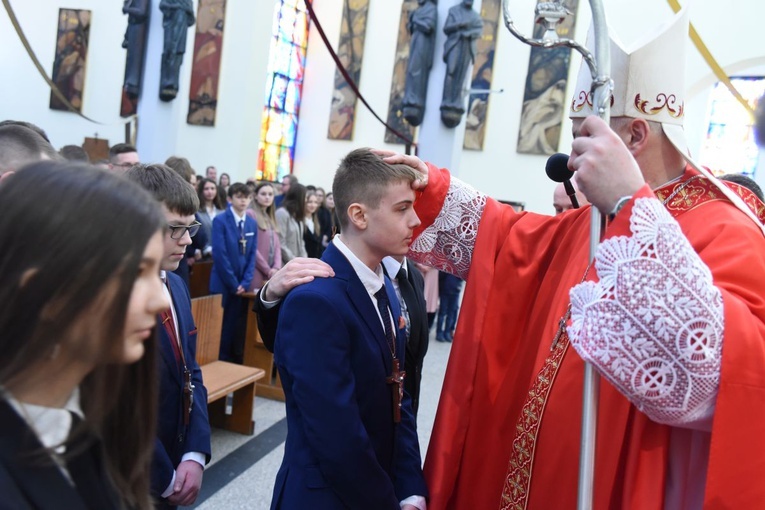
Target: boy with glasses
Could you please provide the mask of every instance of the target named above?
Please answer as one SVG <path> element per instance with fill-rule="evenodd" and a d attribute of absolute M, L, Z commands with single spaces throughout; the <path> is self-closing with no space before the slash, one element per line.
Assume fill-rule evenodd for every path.
<path fill-rule="evenodd" d="M 207 392 L 203 384 L 201 371 L 195 359 L 197 330 L 191 312 L 191 303 L 188 289 L 180 277 L 172 272 L 177 268 L 200 225 L 193 216 L 199 207 L 198 196 L 183 178 L 165 165 L 134 165 L 124 175 L 150 192 L 161 204 L 167 223 L 164 239 L 164 253 L 161 265 L 161 276 L 164 282 L 164 292 L 170 297 L 171 307 L 158 316 L 159 348 L 162 360 L 159 364 L 159 403 L 156 447 L 152 463 L 151 492 L 158 502 L 155 508 L 164 509 L 193 505 L 201 487 L 204 466 L 211 457 L 210 430 L 207 408 Z"/>
<path fill-rule="evenodd" d="M 242 295 L 246 292 L 254 275 L 255 261 L 255 254 L 257 246 L 257 224 L 246 213 L 251 197 L 248 187 L 242 183 L 234 183 L 228 189 L 229 206 L 225 213 L 215 216 L 212 226 L 212 241 L 213 263 L 210 281 L 210 292 L 222 294 L 222 303 L 224 310 L 219 359 L 242 364 L 248 302 Z"/>

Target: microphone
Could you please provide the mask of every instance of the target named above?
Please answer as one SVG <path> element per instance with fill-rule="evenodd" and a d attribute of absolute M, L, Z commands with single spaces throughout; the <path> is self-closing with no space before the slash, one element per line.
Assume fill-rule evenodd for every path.
<path fill-rule="evenodd" d="M 571 183 L 570 179 L 574 176 L 574 172 L 568 169 L 567 164 L 569 157 L 567 154 L 559 153 L 551 155 L 546 164 L 545 170 L 548 177 L 555 182 L 563 183 L 566 193 L 569 197 L 573 207 L 575 209 L 580 207 L 576 195 L 576 191 Z"/>

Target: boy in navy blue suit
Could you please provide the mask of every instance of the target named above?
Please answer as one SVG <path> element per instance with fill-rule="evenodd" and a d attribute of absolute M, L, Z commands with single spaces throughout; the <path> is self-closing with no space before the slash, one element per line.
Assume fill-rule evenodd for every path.
<path fill-rule="evenodd" d="M 348 153 L 335 174 L 333 189 L 343 234 L 334 238 L 321 259 L 334 269 L 335 278 L 319 278 L 291 290 L 281 305 L 275 343 L 275 359 L 285 392 L 288 426 L 284 458 L 276 480 L 271 508 L 324 510 L 346 508 L 371 510 L 416 509 L 425 510 L 427 491 L 421 469 L 421 459 L 409 395 L 403 390 L 405 345 L 404 323 L 394 288 L 382 272 L 381 261 L 386 255 L 405 255 L 419 221 L 413 209 L 414 193 L 410 187 L 417 175 L 408 167 L 388 165 L 366 148 Z"/>
<path fill-rule="evenodd" d="M 164 256 L 160 267 L 166 292 L 173 306 L 158 317 L 159 350 L 161 354 L 158 366 L 160 377 L 157 437 L 151 472 L 151 491 L 157 502 L 156 508 L 166 509 L 193 504 L 200 490 L 204 467 L 211 455 L 211 435 L 207 410 L 207 393 L 203 384 L 201 371 L 195 359 L 197 330 L 191 312 L 191 303 L 188 288 L 180 277 L 172 272 L 177 268 L 199 227 L 194 215 L 199 206 L 198 198 L 193 188 L 169 167 L 158 165 L 136 165 L 126 172 L 126 177 L 144 187 L 160 202 L 167 221 L 167 227 L 164 237 Z"/>
<path fill-rule="evenodd" d="M 257 246 L 257 224 L 245 213 L 251 198 L 249 189 L 244 183 L 234 183 L 229 188 L 228 193 L 230 204 L 226 212 L 215 217 L 212 226 L 212 239 L 213 265 L 210 281 L 210 292 L 222 294 L 222 303 L 224 310 L 219 359 L 242 364 L 247 315 L 247 300 L 241 295 L 248 289 L 254 274 L 255 262 L 255 254 Z"/>

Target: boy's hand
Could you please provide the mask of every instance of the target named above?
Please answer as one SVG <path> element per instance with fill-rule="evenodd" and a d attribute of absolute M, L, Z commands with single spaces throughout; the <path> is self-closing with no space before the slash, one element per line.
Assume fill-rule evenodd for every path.
<path fill-rule="evenodd" d="M 239 285 L 236 290 L 236 295 L 240 295 L 243 294 L 246 290 L 243 286 Z"/>
<path fill-rule="evenodd" d="M 280 269 L 273 276 L 268 282 L 261 299 L 268 301 L 277 301 L 285 297 L 288 291 L 297 286 L 311 281 L 316 277 L 330 277 L 334 276 L 334 272 L 331 266 L 319 259 L 311 258 L 298 257 L 291 260 Z"/>
<path fill-rule="evenodd" d="M 401 154 L 386 150 L 373 149 L 371 152 L 383 158 L 383 161 L 389 164 L 403 164 L 414 169 L 419 176 L 412 184 L 412 188 L 416 191 L 422 190 L 427 186 L 428 180 L 428 168 L 426 164 L 416 156 Z"/>
<path fill-rule="evenodd" d="M 203 476 L 203 467 L 198 463 L 192 460 L 187 460 L 179 464 L 176 470 L 176 476 L 173 494 L 167 498 L 168 502 L 173 505 L 184 506 L 192 505 L 196 500 L 200 490 Z"/>

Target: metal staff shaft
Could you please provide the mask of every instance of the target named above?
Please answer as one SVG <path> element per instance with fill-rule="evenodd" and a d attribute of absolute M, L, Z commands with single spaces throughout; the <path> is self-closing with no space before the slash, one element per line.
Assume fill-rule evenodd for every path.
<path fill-rule="evenodd" d="M 508 5 L 509 0 L 503 0 L 503 14 L 505 25 L 512 34 L 523 42 L 532 46 L 545 48 L 568 47 L 577 51 L 582 55 L 590 70 L 592 78 L 593 105 L 597 107 L 598 115 L 608 123 L 610 119 L 610 101 L 613 85 L 609 77 L 611 65 L 610 60 L 610 43 L 605 16 L 605 11 L 601 0 L 590 0 L 595 36 L 595 55 L 571 39 L 560 39 L 554 28 L 570 13 L 560 0 L 539 3 L 536 8 L 537 20 L 545 25 L 546 31 L 542 39 L 527 38 L 517 30 L 510 15 Z M 599 377 L 591 363 L 585 363 L 583 394 L 582 427 L 577 504 L 578 510 L 591 510 L 593 504 L 595 455 L 599 386 Z M 603 232 L 603 219 L 597 208 L 592 206 L 590 228 L 590 263 L 594 260 Z"/>
<path fill-rule="evenodd" d="M 577 503 L 578 510 L 591 510 L 593 506 L 594 487 L 595 454 L 600 380 L 599 375 L 592 364 L 588 362 L 585 366 L 583 388 L 583 394 L 579 472 Z M 610 44 L 604 10 L 601 0 L 590 0 L 595 36 L 595 52 L 597 73 L 593 73 L 593 104 L 597 106 L 598 115 L 608 124 L 610 120 L 610 102 L 612 85 L 608 77 L 611 67 Z M 599 210 L 595 207 L 591 207 L 590 238 L 590 249 L 589 258 L 591 263 L 594 261 L 598 246 L 602 237 L 603 221 Z"/>

